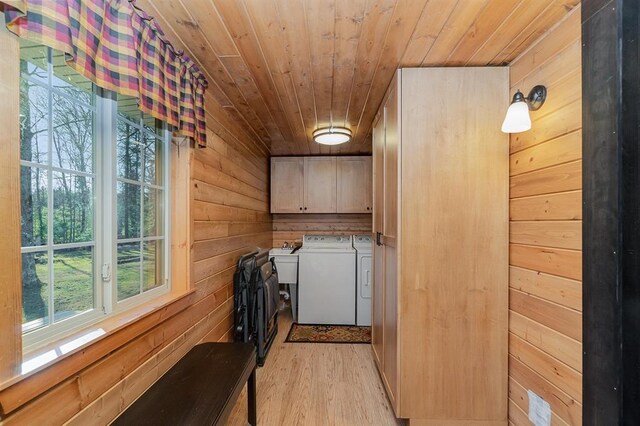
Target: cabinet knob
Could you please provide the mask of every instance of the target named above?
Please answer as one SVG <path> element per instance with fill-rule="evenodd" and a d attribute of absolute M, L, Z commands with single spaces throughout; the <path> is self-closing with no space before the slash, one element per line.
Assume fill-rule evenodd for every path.
<path fill-rule="evenodd" d="M 307 210 L 307 207 L 304 207 L 304 210 Z"/>
<path fill-rule="evenodd" d="M 303 210 L 303 208 L 301 207 L 298 209 Z"/>

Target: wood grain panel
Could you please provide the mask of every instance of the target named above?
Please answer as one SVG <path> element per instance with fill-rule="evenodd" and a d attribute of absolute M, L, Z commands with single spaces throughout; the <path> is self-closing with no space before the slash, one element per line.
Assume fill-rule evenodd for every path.
<path fill-rule="evenodd" d="M 512 243 L 570 249 L 581 250 L 582 244 L 582 221 L 521 221 L 519 222 L 513 222 L 510 227 L 510 240 Z"/>
<path fill-rule="evenodd" d="M 580 0 L 560 0 L 549 4 L 542 13 L 535 16 L 536 25 L 528 25 L 514 37 L 510 38 L 510 42 L 497 56 L 493 58 L 493 62 L 498 63 L 502 63 L 509 62 L 509 59 L 515 57 L 520 50 L 529 46 L 543 35 L 558 22 L 562 20 L 570 11 L 575 10 L 577 5 L 579 5 Z M 530 5 L 531 1 L 526 3 Z"/>
<path fill-rule="evenodd" d="M 582 385 L 581 374 L 560 361 L 547 354 L 541 350 L 517 336 L 511 333 L 509 337 L 509 351 L 512 356 L 530 367 L 551 383 L 566 393 L 577 401 L 581 402 Z"/>
<path fill-rule="evenodd" d="M 528 417 L 525 413 L 525 409 L 528 413 L 528 396 L 527 391 L 525 388 L 512 378 L 509 378 L 509 388 L 510 410 L 513 411 L 510 415 L 515 414 L 513 421 L 524 424 L 528 421 Z M 568 426 L 568 423 L 565 421 L 554 412 L 551 412 L 551 426 Z M 511 403 L 517 404 L 517 407 L 512 407 Z"/>
<path fill-rule="evenodd" d="M 545 115 L 538 119 L 532 114 L 532 129 L 526 132 L 515 134 L 511 137 L 511 152 L 513 153 L 526 148 L 566 134 L 581 128 L 581 116 L 582 112 L 581 101 L 578 100 L 550 115 Z"/>
<path fill-rule="evenodd" d="M 332 95 L 332 103 L 330 111 L 334 121 L 337 125 L 345 126 L 349 125 L 346 118 L 349 107 L 349 98 L 343 94 L 351 92 L 354 77 L 356 70 L 356 63 L 354 59 L 357 53 L 362 33 L 363 22 L 365 18 L 365 9 L 368 2 L 364 0 L 351 0 L 349 1 L 336 1 L 336 7 L 334 69 Z"/>
<path fill-rule="evenodd" d="M 576 400 L 554 385 L 541 376 L 536 372 L 513 356 L 509 356 L 510 374 L 510 378 L 517 382 L 524 388 L 533 390 L 550 404 L 553 413 L 571 425 L 582 425 L 582 405 Z M 528 426 L 531 423 L 520 423 Z"/>
<path fill-rule="evenodd" d="M 582 192 L 580 190 L 561 193 L 557 193 L 514 199 L 510 200 L 510 217 L 512 221 L 525 220 L 578 220 L 582 219 Z"/>
<path fill-rule="evenodd" d="M 582 161 L 574 161 L 574 162 L 563 164 L 532 172 L 515 176 L 510 179 L 510 192 L 511 198 L 521 197 L 581 189 L 582 183 Z"/>
<path fill-rule="evenodd" d="M 297 215 L 273 214 L 273 243 L 275 247 L 279 247 L 285 242 L 291 243 L 298 242 L 302 243 L 302 237 L 306 234 L 344 235 L 365 234 L 371 234 L 372 230 L 371 214 L 311 214 Z"/>
<path fill-rule="evenodd" d="M 513 154 L 510 158 L 510 173 L 512 176 L 541 169 L 548 167 L 581 159 L 582 131 L 576 131 L 560 137 Z"/>
<path fill-rule="evenodd" d="M 400 416 L 433 419 L 430 424 L 438 424 L 437 419 L 480 419 L 506 422 L 507 400 L 507 331 L 508 313 L 507 272 L 508 256 L 506 244 L 508 237 L 507 215 L 508 149 L 506 137 L 498 131 L 504 113 L 498 102 L 480 110 L 472 107 L 474 98 L 503 99 L 507 97 L 506 69 L 488 68 L 453 68 L 415 69 L 402 70 L 401 206 L 399 315 L 399 334 L 401 366 Z M 415 96 L 415 92 L 429 92 L 431 97 Z M 466 214 L 442 214 L 463 210 Z M 446 102 L 432 102 L 432 99 L 446 99 Z M 467 119 L 461 122 L 456 118 L 464 115 Z M 486 141 L 482 144 L 471 143 L 479 140 Z"/>
<path fill-rule="evenodd" d="M 259 46 L 267 64 L 264 71 L 268 71 L 273 81 L 278 99 L 283 110 L 284 117 L 288 120 L 294 139 L 282 145 L 271 146 L 272 152 L 276 155 L 285 154 L 292 151 L 290 144 L 294 143 L 302 153 L 308 155 L 312 146 L 306 131 L 305 124 L 300 117 L 296 88 L 293 82 L 290 71 L 290 64 L 286 59 L 283 51 L 284 47 L 284 41 L 275 4 L 271 1 L 255 0 L 246 0 L 245 6 L 250 17 L 252 30 L 259 41 Z"/>
<path fill-rule="evenodd" d="M 515 289 L 570 308 L 578 311 L 582 311 L 582 282 L 574 280 L 514 266 L 510 266 L 510 286 Z"/>
<path fill-rule="evenodd" d="M 565 19 L 560 22 L 543 37 L 533 44 L 526 54 L 518 58 L 510 66 L 510 73 L 511 85 L 515 86 L 528 75 L 537 73 L 541 67 L 548 61 L 553 60 L 558 57 L 559 46 L 564 46 L 573 45 L 575 41 L 580 39 L 580 13 L 569 13 Z M 575 67 L 564 67 L 565 71 Z"/>
<path fill-rule="evenodd" d="M 21 324 L 22 324 L 21 245 L 20 196 L 20 141 L 19 116 L 20 112 L 19 61 L 19 50 L 18 39 L 3 27 L 0 31 L 0 53 L 3 59 L 0 65 L 0 97 L 3 101 L 0 105 L 0 122 L 4 133 L 0 141 L 0 171 L 0 214 L 4 219 L 3 236 L 0 241 L 0 301 L 0 341 L 4 342 L 0 346 L 0 383 L 18 374 L 20 367 L 22 355 Z"/>
<path fill-rule="evenodd" d="M 452 51 L 448 58 L 448 62 L 452 65 L 461 66 L 466 64 L 470 56 L 478 50 L 478 46 L 484 45 L 500 26 L 510 22 L 509 17 L 520 3 L 522 3 L 522 0 L 500 0 L 490 2 L 479 12 L 472 23 Z M 456 18 L 453 14 L 451 18 Z"/>
<path fill-rule="evenodd" d="M 541 324 L 513 311 L 510 311 L 509 320 L 509 328 L 510 332 L 547 353 L 575 370 L 582 373 L 581 343 Z"/>
<path fill-rule="evenodd" d="M 573 250 L 559 249 L 548 247 L 528 246 L 516 244 L 510 244 L 510 261 L 511 265 L 534 270 L 564 277 L 580 280 L 582 275 L 582 255 L 581 251 Z"/>
<path fill-rule="evenodd" d="M 528 24 L 533 19 L 540 15 L 548 5 L 548 3 L 542 2 L 537 2 L 533 3 L 525 1 L 521 1 L 505 21 L 498 25 L 487 41 L 478 50 L 473 53 L 467 62 L 472 64 L 492 61 L 519 34 Z"/>
<path fill-rule="evenodd" d="M 580 7 L 574 7 L 568 14 L 510 64 L 511 92 L 520 89 L 526 92 L 535 84 L 545 84 L 549 90 L 548 102 L 539 110 L 532 113 L 532 127 L 530 131 L 511 135 L 510 140 L 510 303 L 510 355 L 509 366 L 510 388 L 510 421 L 517 426 L 531 425 L 525 414 L 530 406 L 525 390 L 532 390 L 552 406 L 552 424 L 582 425 L 582 291 L 582 167 L 581 30 Z M 573 4 L 560 2 L 548 6 L 540 16 L 541 20 L 553 20 L 565 13 Z M 508 44 L 518 43 L 518 37 Z"/>
<path fill-rule="evenodd" d="M 510 300 L 510 309 L 562 333 L 578 341 L 582 341 L 582 333 L 581 324 L 582 318 L 580 312 L 565 307 L 519 291 L 511 289 L 509 294 Z"/>
<path fill-rule="evenodd" d="M 457 2 L 456 6 L 452 11 L 434 43 L 429 50 L 422 63 L 422 66 L 437 66 L 445 58 L 449 58 L 456 47 L 459 46 L 464 36 L 470 29 L 476 19 L 483 19 L 482 23 L 489 24 L 488 20 L 494 17 L 482 14 L 489 2 L 486 0 L 478 0 L 470 2 Z M 460 56 L 452 62 L 452 65 L 459 65 L 465 62 L 468 57 L 469 53 L 465 55 Z M 493 15 L 500 14 L 501 8 L 495 8 Z M 474 53 L 475 49 L 472 44 L 468 49 Z M 475 39 L 470 40 L 466 39 L 467 44 Z"/>
<path fill-rule="evenodd" d="M 198 61 L 209 78 L 214 99 L 237 115 L 243 129 L 278 155 L 343 154 L 370 153 L 372 122 L 396 68 L 409 66 L 504 65 L 520 57 L 533 44 L 537 49 L 517 65 L 514 75 L 520 82 L 534 70 L 553 61 L 556 50 L 537 39 L 549 30 L 562 46 L 576 39 L 576 32 L 556 24 L 576 18 L 570 12 L 576 9 L 579 0 L 486 0 L 464 1 L 438 0 L 400 0 L 319 2 L 314 0 L 228 0 L 160 1 L 140 0 L 140 5 L 154 15 L 172 41 Z M 332 123 L 349 127 L 354 131 L 354 140 L 348 144 L 332 147 L 319 146 L 312 141 L 311 134 L 316 126 Z"/>
<path fill-rule="evenodd" d="M 267 109 L 260 117 L 268 123 L 270 130 L 273 126 L 282 137 L 274 143 L 280 143 L 291 140 L 293 136 L 289 122 L 283 111 L 279 94 L 271 75 L 265 57 L 258 40 L 246 8 L 234 1 L 224 0 L 214 0 L 215 9 L 220 10 L 219 14 L 224 18 L 224 22 L 241 56 L 243 62 L 238 69 L 243 70 L 247 76 L 255 81 L 256 100 L 247 99 L 250 104 L 261 108 L 260 104 L 262 101 Z"/>

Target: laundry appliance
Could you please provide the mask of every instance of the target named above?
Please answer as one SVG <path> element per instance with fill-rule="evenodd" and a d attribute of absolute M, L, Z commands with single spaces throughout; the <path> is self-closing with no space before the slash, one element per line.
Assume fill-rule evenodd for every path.
<path fill-rule="evenodd" d="M 356 321 L 356 253 L 353 247 L 351 236 L 315 235 L 305 235 L 303 239 L 303 247 L 299 250 L 298 263 L 299 270 L 298 279 L 298 322 L 302 324 L 341 325 L 354 325 Z"/>

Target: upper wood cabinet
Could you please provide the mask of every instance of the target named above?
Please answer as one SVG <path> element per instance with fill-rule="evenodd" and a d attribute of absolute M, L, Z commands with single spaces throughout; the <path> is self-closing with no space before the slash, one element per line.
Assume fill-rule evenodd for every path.
<path fill-rule="evenodd" d="M 297 157 L 280 157 L 271 159 L 271 211 L 281 213 L 303 213 L 304 204 L 304 188 L 303 171 L 304 163 L 303 158 Z"/>
<path fill-rule="evenodd" d="M 342 213 L 370 213 L 372 210 L 372 186 L 371 157 L 337 157 L 337 210 Z"/>
<path fill-rule="evenodd" d="M 303 211 L 306 213 L 337 213 L 336 192 L 336 157 L 304 157 L 304 207 Z"/>
<path fill-rule="evenodd" d="M 271 213 L 371 213 L 373 209 L 372 202 L 372 177 L 371 156 L 338 157 L 334 156 L 319 156 L 317 157 L 272 157 L 271 162 Z"/>

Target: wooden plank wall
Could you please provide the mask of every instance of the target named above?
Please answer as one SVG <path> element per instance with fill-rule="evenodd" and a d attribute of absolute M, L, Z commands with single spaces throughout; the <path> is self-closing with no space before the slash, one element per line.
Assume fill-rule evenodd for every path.
<path fill-rule="evenodd" d="M 544 398 L 552 406 L 552 425 L 582 425 L 582 364 L 581 207 L 581 142 L 581 46 L 580 7 L 576 7 L 566 18 L 542 37 L 510 65 L 511 93 L 520 88 L 525 93 L 538 83 L 548 87 L 548 99 L 540 110 L 532 113 L 532 130 L 510 136 L 510 263 L 509 420 L 513 425 L 529 425 L 527 390 L 531 390 Z"/>
<path fill-rule="evenodd" d="M 275 247 L 280 247 L 285 241 L 290 243 L 297 242 L 302 242 L 303 234 L 353 235 L 354 234 L 370 234 L 372 231 L 372 225 L 371 214 L 273 214 L 273 243 Z"/>
<path fill-rule="evenodd" d="M 246 137 L 229 115 L 208 95 L 207 104 L 208 148 L 191 151 L 188 147 L 174 148 L 174 155 L 191 155 L 192 276 L 195 292 L 191 297 L 191 304 L 184 310 L 163 320 L 146 333 L 137 336 L 124 345 L 116 348 L 106 356 L 27 403 L 0 421 L 3 425 L 44 424 L 61 424 L 66 423 L 80 425 L 107 424 L 199 341 L 230 340 L 233 324 L 233 299 L 232 280 L 237 257 L 257 246 L 271 247 L 272 233 L 268 199 L 268 154 L 264 148 Z"/>

